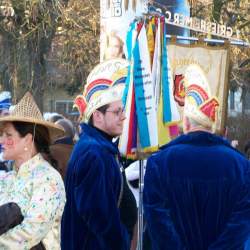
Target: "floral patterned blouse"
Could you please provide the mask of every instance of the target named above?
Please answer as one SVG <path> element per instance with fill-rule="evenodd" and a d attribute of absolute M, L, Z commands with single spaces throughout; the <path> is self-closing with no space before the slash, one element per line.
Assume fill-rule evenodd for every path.
<path fill-rule="evenodd" d="M 12 201 L 17 203 L 21 209 L 24 219 L 21 224 L 14 227 L 4 234 L 0 236 L 0 250 L 28 250 L 42 241 L 46 249 L 47 250 L 56 250 L 60 249 L 60 233 L 59 233 L 61 218 L 65 203 L 65 193 L 64 184 L 59 173 L 46 161 L 43 158 L 41 154 L 37 154 L 36 156 L 21 165 L 18 171 L 12 170 L 14 171 L 8 172 L 0 171 L 0 205 Z"/>

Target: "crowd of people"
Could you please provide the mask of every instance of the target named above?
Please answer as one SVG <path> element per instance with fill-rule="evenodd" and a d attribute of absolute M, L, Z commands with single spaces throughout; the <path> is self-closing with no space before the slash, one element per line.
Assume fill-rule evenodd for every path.
<path fill-rule="evenodd" d="M 1 164 L 0 179 L 0 250 L 58 250 L 136 250 L 138 243 L 137 231 L 138 189 L 139 167 L 136 161 L 130 165 L 119 155 L 118 144 L 119 137 L 122 133 L 125 115 L 122 97 L 127 75 L 127 61 L 123 59 L 112 59 L 97 65 L 90 74 L 85 85 L 83 95 L 77 98 L 80 114 L 79 135 L 71 121 L 59 114 L 45 119 L 29 91 L 10 111 L 11 101 L 10 93 L 6 92 L 0 95 Z M 144 249 L 161 250 L 230 250 L 250 249 L 250 161 L 224 138 L 214 133 L 219 103 L 216 97 L 211 94 L 209 84 L 202 69 L 197 65 L 189 65 L 185 72 L 185 103 L 183 113 L 183 134 L 162 147 L 145 161 L 145 179 L 143 197 L 143 202 L 145 221 L 145 241 Z M 250 147 L 247 143 L 245 150 L 248 154 Z"/>

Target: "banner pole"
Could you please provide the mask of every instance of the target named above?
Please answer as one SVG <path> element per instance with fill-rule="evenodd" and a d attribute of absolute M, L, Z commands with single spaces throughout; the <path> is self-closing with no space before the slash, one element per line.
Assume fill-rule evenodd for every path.
<path fill-rule="evenodd" d="M 203 41 L 209 43 L 223 44 L 227 42 L 232 45 L 242 46 L 246 47 L 250 47 L 250 43 L 240 40 L 228 40 L 214 39 L 204 38 Z M 177 35 L 179 36 L 166 35 L 166 38 L 171 39 L 172 37 L 176 37 L 176 40 L 180 40 L 193 41 L 199 41 L 199 38 L 193 37 L 181 36 Z"/>
<path fill-rule="evenodd" d="M 138 250 L 143 250 L 143 230 L 144 226 L 143 219 L 143 197 L 144 179 L 144 163 L 142 159 L 140 159 L 139 162 L 139 200 L 138 217 Z"/>

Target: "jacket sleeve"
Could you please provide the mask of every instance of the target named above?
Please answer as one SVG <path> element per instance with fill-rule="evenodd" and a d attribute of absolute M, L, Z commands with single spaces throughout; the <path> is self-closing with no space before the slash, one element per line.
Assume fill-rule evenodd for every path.
<path fill-rule="evenodd" d="M 6 232 L 10 229 L 16 226 L 22 222 L 23 218 L 20 207 L 15 203 L 11 202 L 10 202 L 0 206 L 0 235 L 4 234 Z"/>
<path fill-rule="evenodd" d="M 126 238 L 127 234 L 124 227 L 121 223 L 118 207 L 118 197 L 114 190 L 114 183 L 116 178 L 121 178 L 118 166 L 112 164 L 108 165 L 105 159 L 95 152 L 91 151 L 85 154 L 78 162 L 81 167 L 77 167 L 80 171 L 77 177 L 77 183 L 75 187 L 74 194 L 76 206 L 79 214 L 86 223 L 89 229 L 99 240 L 103 244 L 102 249 L 127 249 L 127 245 Z M 117 167 L 119 171 L 114 171 L 113 167 Z M 118 172 L 119 176 L 116 176 Z"/>
<path fill-rule="evenodd" d="M 33 185 L 33 195 L 29 203 L 29 207 L 26 213 L 23 213 L 24 217 L 22 223 L 9 230 L 5 233 L 0 236 L 0 249 L 4 249 L 13 250 L 11 249 L 25 250 L 29 249 L 38 244 L 47 234 L 52 227 L 53 224 L 58 213 L 62 213 L 63 208 L 65 201 L 65 193 L 63 184 L 62 180 L 60 183 L 54 176 L 44 174 L 43 176 L 40 176 L 34 180 Z M 22 208 L 22 203 L 20 197 L 20 204 L 17 196 L 16 200 L 17 204 Z"/>
<path fill-rule="evenodd" d="M 0 172 L 0 205 L 5 204 L 8 199 L 9 194 L 9 190 L 11 190 L 11 186 L 12 186 L 15 180 L 16 172 L 12 171 L 7 172 L 2 170 Z"/>
<path fill-rule="evenodd" d="M 144 210 L 147 228 L 150 236 L 152 245 L 152 249 L 157 250 L 170 250 L 174 249 L 177 250 L 184 249 L 181 242 L 180 238 L 176 230 L 173 222 L 171 218 L 170 210 L 168 207 L 166 197 L 164 197 L 159 172 L 159 167 L 150 156 L 147 162 L 145 177 L 144 182 L 144 192 L 143 196 Z"/>
<path fill-rule="evenodd" d="M 248 169 L 246 174 L 244 174 L 244 180 L 245 178 L 244 184 L 237 185 L 237 183 L 233 183 L 234 187 L 233 191 L 237 200 L 236 204 L 226 225 L 223 231 L 214 243 L 210 245 L 209 250 L 228 250 L 241 249 L 250 237 L 250 162 L 248 162 Z"/>

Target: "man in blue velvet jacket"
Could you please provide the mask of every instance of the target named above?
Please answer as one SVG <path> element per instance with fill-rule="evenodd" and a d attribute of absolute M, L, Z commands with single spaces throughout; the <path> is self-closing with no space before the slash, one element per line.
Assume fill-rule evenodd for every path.
<path fill-rule="evenodd" d="M 212 133 L 216 120 L 216 109 L 218 102 L 211 94 L 208 83 L 201 69 L 197 65 L 192 65 L 187 68 L 185 76 L 186 91 L 183 124 L 184 134 L 163 147 L 161 151 L 152 156 L 148 159 L 145 176 L 144 203 L 145 214 L 152 243 L 153 250 L 177 250 L 181 249 L 190 250 L 233 250 L 246 249 L 246 242 L 250 236 L 250 166 L 249 161 L 221 137 Z"/>
<path fill-rule="evenodd" d="M 62 220 L 61 241 L 62 250 L 128 250 L 129 246 L 128 235 L 125 227 L 122 223 L 120 218 L 119 207 L 123 190 L 123 181 L 117 157 L 118 155 L 118 148 L 112 141 L 113 138 L 119 136 L 122 132 L 125 116 L 123 106 L 121 99 L 124 85 L 124 81 L 120 78 L 119 81 L 113 81 L 112 75 L 127 65 L 126 61 L 122 59 L 115 59 L 103 63 L 94 68 L 88 77 L 83 96 L 78 97 L 76 101 L 84 117 L 84 121 L 81 125 L 82 132 L 79 140 L 74 148 L 69 162 L 65 180 L 67 200 Z"/>

